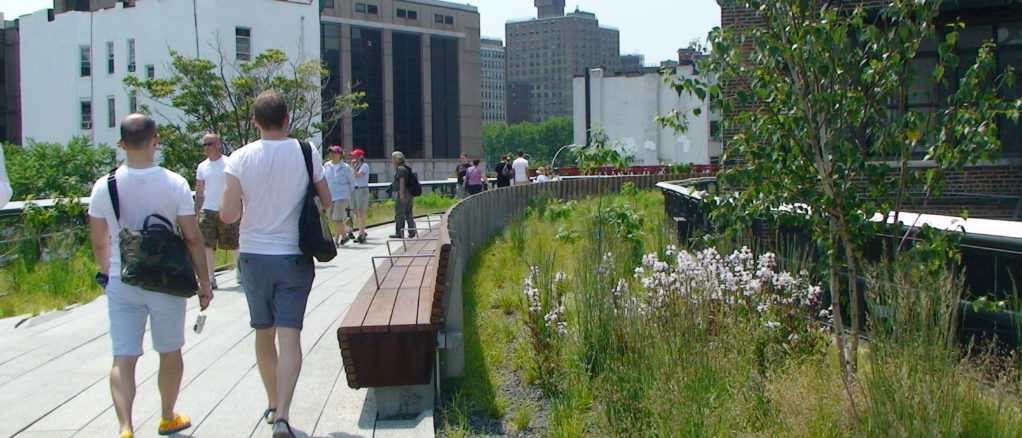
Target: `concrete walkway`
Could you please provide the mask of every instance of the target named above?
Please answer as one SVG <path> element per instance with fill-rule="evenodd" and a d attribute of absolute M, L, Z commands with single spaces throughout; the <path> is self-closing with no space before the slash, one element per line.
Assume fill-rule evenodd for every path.
<path fill-rule="evenodd" d="M 107 380 L 111 362 L 106 297 L 72 309 L 48 313 L 28 320 L 23 317 L 0 319 L 0 402 L 4 419 L 0 423 L 0 437 L 114 437 L 118 429 Z M 317 264 L 315 285 L 309 300 L 302 337 L 304 364 L 291 411 L 291 420 L 299 437 L 349 437 L 434 436 L 432 410 L 415 419 L 397 422 L 377 421 L 373 392 L 348 388 L 336 339 L 337 326 L 358 291 L 372 275 L 370 256 L 387 254 L 385 243 L 392 225 L 371 229 L 368 245 L 347 244 L 332 263 Z M 247 304 L 232 272 L 218 275 L 219 289 L 209 310 L 204 333 L 195 335 L 190 326 L 198 311 L 198 299 L 189 299 L 187 342 L 184 348 L 185 371 L 177 410 L 192 417 L 193 427 L 175 436 L 214 437 L 269 437 L 270 426 L 259 420 L 267 403 L 254 358 L 254 331 L 249 328 Z M 156 375 L 159 356 L 152 351 L 147 333 L 144 354 L 137 365 L 136 378 L 138 390 L 134 406 L 134 418 L 137 437 L 155 436 L 159 417 L 159 398 Z"/>

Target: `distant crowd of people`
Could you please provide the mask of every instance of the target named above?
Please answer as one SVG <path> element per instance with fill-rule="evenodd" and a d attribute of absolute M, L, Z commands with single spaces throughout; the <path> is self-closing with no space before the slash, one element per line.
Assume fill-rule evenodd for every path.
<path fill-rule="evenodd" d="M 542 183 L 559 181 L 560 177 L 557 169 L 542 167 L 535 169 L 536 177 L 532 179 L 529 174 L 530 164 L 523 152 L 519 151 L 514 159 L 509 155 L 502 156 L 499 163 L 494 166 L 495 180 L 495 187 L 497 188 L 534 183 Z M 467 154 L 462 153 L 460 157 L 461 163 L 454 169 L 457 176 L 456 189 L 456 196 L 460 198 L 479 193 L 490 188 L 490 180 L 481 164 L 481 160 L 477 158 L 471 160 Z"/>

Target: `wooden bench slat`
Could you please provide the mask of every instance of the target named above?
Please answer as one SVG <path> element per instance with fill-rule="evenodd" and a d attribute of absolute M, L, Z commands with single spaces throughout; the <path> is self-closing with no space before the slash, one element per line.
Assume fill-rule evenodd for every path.
<path fill-rule="evenodd" d="M 417 323 L 417 314 L 419 303 L 418 291 L 428 271 L 428 259 L 421 259 L 427 262 L 421 265 L 410 267 L 406 273 L 404 281 L 402 283 L 402 287 L 398 289 L 393 311 L 390 322 L 390 331 L 394 332 L 415 330 Z"/>

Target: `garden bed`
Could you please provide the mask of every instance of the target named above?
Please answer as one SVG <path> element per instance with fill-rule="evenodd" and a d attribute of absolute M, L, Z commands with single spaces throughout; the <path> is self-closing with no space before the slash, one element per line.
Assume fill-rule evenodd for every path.
<path fill-rule="evenodd" d="M 871 333 L 871 342 L 864 344 L 856 382 L 843 383 L 829 335 L 827 312 L 820 307 L 820 281 L 773 258 L 726 245 L 687 249 L 672 248 L 660 194 L 625 189 L 621 195 L 563 203 L 544 198 L 536 202 L 522 222 L 513 225 L 476 255 L 464 277 L 466 376 L 445 383 L 445 403 L 439 413 L 440 436 L 1022 436 L 1017 356 L 964 355 L 949 339 L 946 311 L 955 300 L 953 278 L 922 278 L 918 272 L 890 279 L 893 286 L 876 294 L 899 304 L 900 311 Z"/>

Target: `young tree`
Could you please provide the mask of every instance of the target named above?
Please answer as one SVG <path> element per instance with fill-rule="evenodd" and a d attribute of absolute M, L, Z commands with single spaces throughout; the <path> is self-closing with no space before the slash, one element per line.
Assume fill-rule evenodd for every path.
<path fill-rule="evenodd" d="M 361 100 L 365 94 L 360 92 L 344 94 L 324 100 L 322 86 L 328 78 L 328 71 L 317 61 L 295 64 L 280 50 L 270 49 L 258 55 L 251 61 L 233 65 L 222 56 L 217 62 L 204 59 L 186 57 L 176 52 L 171 52 L 172 76 L 165 78 L 140 79 L 134 76 L 127 76 L 124 81 L 129 89 L 154 101 L 157 105 L 141 109 L 174 121 L 180 120 L 172 115 L 175 110 L 183 113 L 182 123 L 169 123 L 161 130 L 163 149 L 162 154 L 164 166 L 184 174 L 191 174 L 191 170 L 202 157 L 201 149 L 195 146 L 198 137 L 205 132 L 214 132 L 221 135 L 226 153 L 257 139 L 259 133 L 251 122 L 251 106 L 259 92 L 269 89 L 277 90 L 284 95 L 291 113 L 291 136 L 304 139 L 320 133 L 329 134 L 343 117 L 365 108 Z"/>
<path fill-rule="evenodd" d="M 723 88 L 688 79 L 675 81 L 676 89 L 714 98 L 725 114 L 724 130 L 732 135 L 725 149 L 723 183 L 741 189 L 720 200 L 711 217 L 718 223 L 744 226 L 753 218 L 795 217 L 813 230 L 827 260 L 838 359 L 847 384 L 856 371 L 858 340 L 862 327 L 861 291 L 856 280 L 862 272 L 862 251 L 865 240 L 875 234 L 877 225 L 869 218 L 895 215 L 906 203 L 906 188 L 919 184 L 930 194 L 938 194 L 944 174 L 993 157 L 999 152 L 998 123 L 1017 123 L 1022 101 L 1009 101 L 1001 97 L 1014 80 L 1011 70 L 998 72 L 991 41 L 978 50 L 973 64 L 962 66 L 956 48 L 960 23 L 935 26 L 941 0 L 890 0 L 878 7 L 848 6 L 849 2 L 806 0 L 734 0 L 724 7 L 745 7 L 757 12 L 763 23 L 735 29 L 711 32 L 712 55 L 704 68 L 717 76 Z M 923 43 L 934 41 L 938 54 L 933 65 L 913 62 Z M 849 291 L 850 334 L 843 331 L 842 285 Z M 939 104 L 934 112 L 909 107 L 908 100 L 922 97 Z M 922 172 L 911 169 L 908 162 L 920 156 L 932 165 Z"/>
<path fill-rule="evenodd" d="M 75 198 L 89 196 L 93 184 L 98 178 L 116 167 L 115 149 L 102 145 L 93 146 L 89 138 L 79 136 L 74 138 L 66 145 L 29 141 L 24 147 L 7 143 L 3 144 L 7 170 L 13 192 L 12 200 L 24 200 L 62 198 Z"/>

